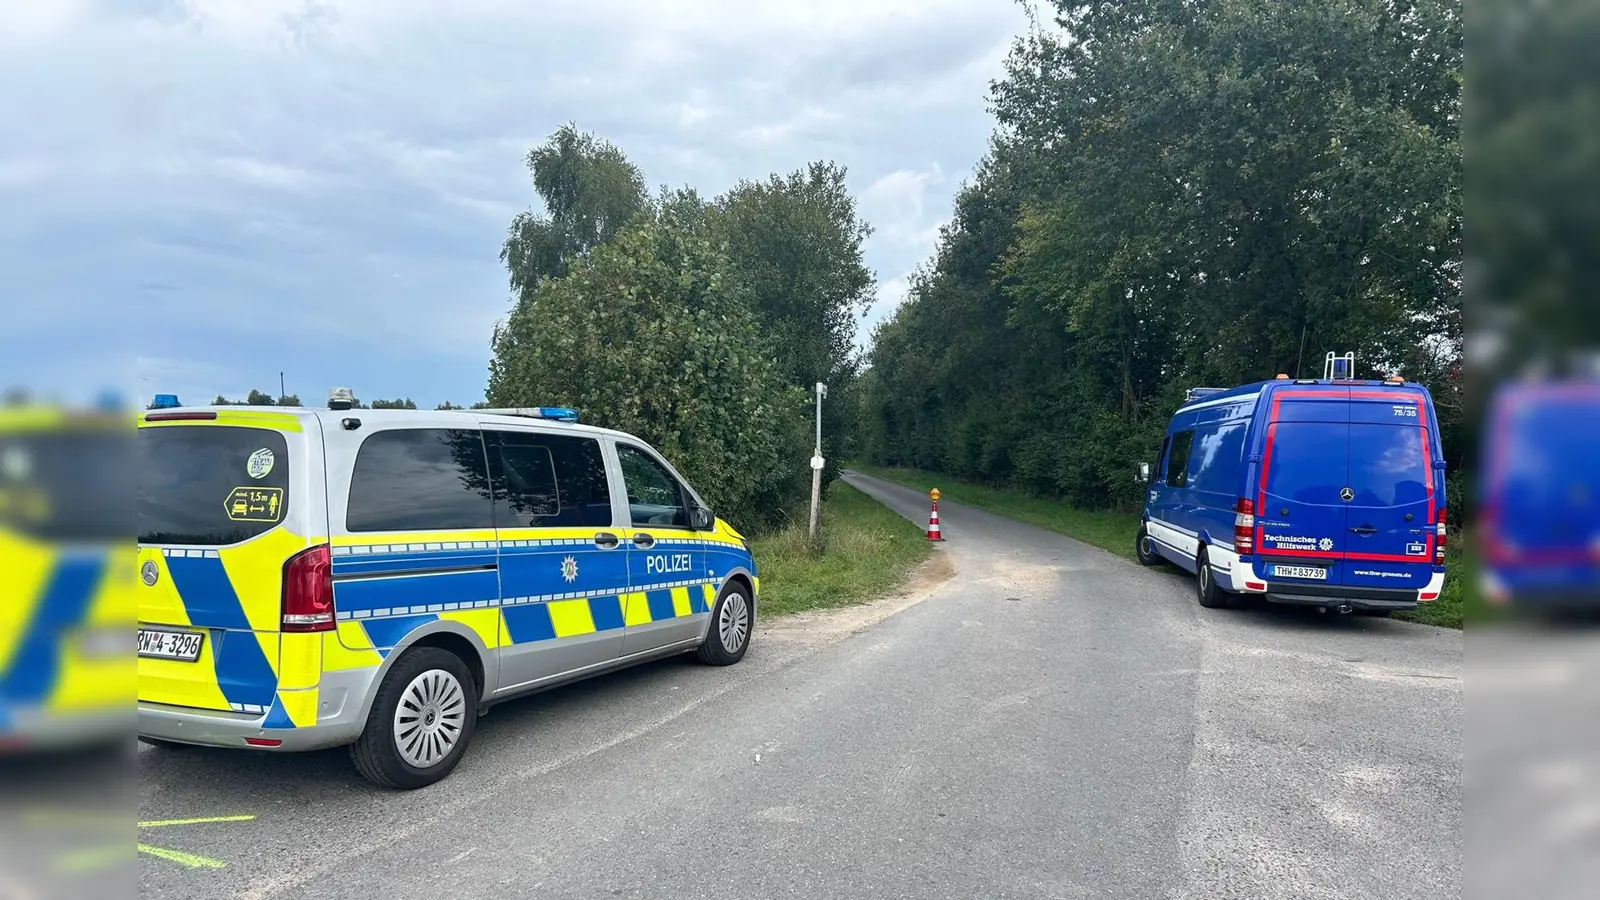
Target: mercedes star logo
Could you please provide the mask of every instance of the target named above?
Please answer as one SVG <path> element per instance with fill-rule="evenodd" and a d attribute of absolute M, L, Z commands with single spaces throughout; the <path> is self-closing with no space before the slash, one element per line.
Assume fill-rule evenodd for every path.
<path fill-rule="evenodd" d="M 154 586 L 159 578 L 158 568 L 156 564 L 153 560 L 146 560 L 141 567 L 141 579 L 146 586 Z"/>
<path fill-rule="evenodd" d="M 1341 500 L 1347 503 L 1353 501 L 1355 493 L 1352 487 L 1347 486 L 1341 489 L 1340 494 Z"/>

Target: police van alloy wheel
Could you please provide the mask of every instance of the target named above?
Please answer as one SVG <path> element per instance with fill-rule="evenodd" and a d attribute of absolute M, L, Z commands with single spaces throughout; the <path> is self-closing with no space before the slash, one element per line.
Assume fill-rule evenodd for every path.
<path fill-rule="evenodd" d="M 437 647 L 420 647 L 406 652 L 388 672 L 374 700 L 363 734 L 351 747 L 351 756 L 360 774 L 373 783 L 388 788 L 415 789 L 434 783 L 450 774 L 466 750 L 476 723 L 478 698 L 475 683 L 465 663 L 456 655 Z"/>
<path fill-rule="evenodd" d="M 1151 540 L 1145 526 L 1141 526 L 1136 536 L 1135 543 L 1136 559 L 1141 565 L 1152 566 L 1161 562 L 1161 558 L 1150 545 Z"/>
<path fill-rule="evenodd" d="M 706 639 L 699 649 L 698 656 L 701 661 L 713 665 L 731 665 L 741 660 L 748 648 L 753 626 L 753 609 L 746 591 L 739 582 L 730 582 L 722 591 L 711 611 L 711 622 Z"/>
<path fill-rule="evenodd" d="M 1229 604 L 1227 595 L 1216 585 L 1209 564 L 1205 549 L 1201 548 L 1197 561 L 1197 599 L 1201 606 L 1210 609 L 1226 608 Z"/>

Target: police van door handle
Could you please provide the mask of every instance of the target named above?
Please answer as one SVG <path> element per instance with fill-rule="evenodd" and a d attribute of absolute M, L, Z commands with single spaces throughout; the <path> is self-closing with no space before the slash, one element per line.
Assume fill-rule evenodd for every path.
<path fill-rule="evenodd" d="M 593 540 L 596 546 L 601 549 L 614 549 L 619 545 L 620 541 L 617 535 L 607 532 L 600 532 L 595 535 Z"/>
<path fill-rule="evenodd" d="M 1360 525 L 1362 526 L 1352 527 L 1350 530 L 1354 533 L 1362 535 L 1369 535 L 1376 534 L 1378 530 L 1374 527 L 1369 525 Z"/>
<path fill-rule="evenodd" d="M 654 546 L 656 540 L 652 535 L 645 533 L 636 533 L 633 538 L 635 546 L 641 549 L 649 549 Z"/>

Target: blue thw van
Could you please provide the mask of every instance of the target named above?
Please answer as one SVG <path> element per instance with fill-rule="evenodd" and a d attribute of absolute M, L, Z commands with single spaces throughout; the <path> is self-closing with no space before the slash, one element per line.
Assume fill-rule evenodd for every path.
<path fill-rule="evenodd" d="M 1484 440 L 1484 469 L 1477 529 L 1483 552 L 1479 580 L 1490 603 L 1534 608 L 1593 608 L 1600 603 L 1600 473 L 1595 465 L 1596 448 L 1600 446 L 1600 374 L 1590 376 L 1510 384 L 1498 390 L 1492 400 Z"/>
<path fill-rule="evenodd" d="M 1228 607 L 1254 595 L 1275 602 L 1382 614 L 1438 599 L 1445 575 L 1445 468 L 1432 398 L 1424 387 L 1395 376 L 1381 381 L 1352 381 L 1353 356 L 1331 357 L 1327 378 L 1291 380 L 1286 376 L 1230 389 L 1194 388 L 1169 423 L 1154 472 L 1142 465 L 1141 479 L 1149 484 L 1136 547 L 1140 562 L 1149 565 L 1165 559 L 1195 574 L 1199 604 L 1209 608 Z"/>

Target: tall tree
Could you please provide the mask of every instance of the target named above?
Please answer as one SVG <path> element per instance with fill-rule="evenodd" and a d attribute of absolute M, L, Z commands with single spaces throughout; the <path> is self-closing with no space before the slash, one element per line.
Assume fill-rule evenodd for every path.
<path fill-rule="evenodd" d="M 569 124 L 556 131 L 546 142 L 530 151 L 526 159 L 535 191 L 541 199 L 545 210 L 521 212 L 513 220 L 500 257 L 508 268 L 513 292 L 519 294 L 536 286 L 541 279 L 563 276 L 573 261 L 608 240 L 648 205 L 643 176 L 620 149 Z"/>
<path fill-rule="evenodd" d="M 980 479 L 1010 481 L 1086 505 L 1138 500 L 1126 465 L 1153 449 L 1154 435 L 1188 385 L 1241 383 L 1279 373 L 1318 375 L 1324 350 L 1356 350 L 1370 368 L 1400 366 L 1447 397 L 1460 348 L 1460 5 L 1442 0 L 1334 0 L 1313 4 L 1249 0 L 1055 0 L 1053 26 L 1038 26 L 1018 41 L 993 95 L 999 127 L 991 156 L 962 195 L 933 261 L 915 282 L 908 303 L 876 336 L 868 413 L 884 420 L 871 445 L 878 455 Z"/>
<path fill-rule="evenodd" d="M 711 237 L 726 248 L 734 276 L 752 299 L 767 345 L 787 383 L 809 390 L 818 380 L 829 384 L 829 400 L 824 405 L 824 456 L 834 461 L 848 452 L 856 417 L 852 383 L 858 370 L 855 342 L 857 323 L 875 298 L 875 278 L 864 262 L 862 245 L 873 229 L 860 218 L 846 183 L 846 168 L 820 160 L 803 169 L 759 181 L 743 180 L 711 204 L 708 220 Z"/>
<path fill-rule="evenodd" d="M 799 465 L 784 466 L 794 435 L 788 434 L 802 401 L 765 351 L 760 325 L 727 257 L 703 230 L 704 211 L 692 196 L 680 192 L 666 195 L 654 215 L 641 218 L 571 266 L 566 275 L 542 280 L 496 331 L 488 394 L 493 406 L 562 405 L 580 409 L 587 421 L 637 434 L 665 454 L 706 496 L 720 514 L 751 530 L 770 523 L 784 511 Z"/>
<path fill-rule="evenodd" d="M 846 169 L 830 162 L 814 162 L 805 169 L 760 181 L 742 181 L 713 203 L 712 234 L 725 245 L 734 268 L 750 285 L 762 322 L 783 352 L 781 367 L 788 379 L 800 385 L 824 379 L 851 365 L 857 322 L 875 298 L 874 275 L 863 262 L 863 243 L 872 233 L 871 226 L 857 216 L 855 201 L 846 185 Z"/>

